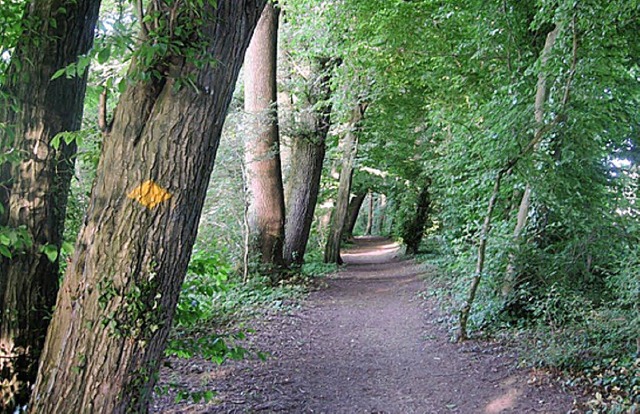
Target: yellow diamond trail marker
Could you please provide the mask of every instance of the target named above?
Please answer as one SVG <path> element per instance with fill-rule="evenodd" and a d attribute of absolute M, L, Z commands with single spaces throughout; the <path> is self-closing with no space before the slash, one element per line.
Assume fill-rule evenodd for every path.
<path fill-rule="evenodd" d="M 152 209 L 157 205 L 171 198 L 173 196 L 169 192 L 151 180 L 147 180 L 142 184 L 131 191 L 127 196 L 127 197 L 135 200 L 147 208 Z"/>

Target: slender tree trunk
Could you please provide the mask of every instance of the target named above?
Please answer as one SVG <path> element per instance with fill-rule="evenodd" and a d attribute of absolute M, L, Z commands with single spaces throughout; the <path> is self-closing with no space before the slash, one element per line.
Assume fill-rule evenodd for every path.
<path fill-rule="evenodd" d="M 76 146 L 74 142 L 68 144 L 62 139 L 57 150 L 51 146 L 51 139 L 61 132 L 80 129 L 87 75 L 50 80 L 55 72 L 73 62 L 92 47 L 100 0 L 80 0 L 73 2 L 62 0 L 45 1 L 35 0 L 26 11 L 25 20 L 31 29 L 24 32 L 15 49 L 2 91 L 11 102 L 0 102 L 0 122 L 11 129 L 0 129 L 0 145 L 4 148 L 12 146 L 19 151 L 19 163 L 2 166 L 5 176 L 0 181 L 10 184 L 4 190 L 2 204 L 7 210 L 0 224 L 15 228 L 25 226 L 32 240 L 32 245 L 10 258 L 0 259 L 0 378 L 1 384 L 0 405 L 10 412 L 16 404 L 23 405 L 28 402 L 31 387 L 35 381 L 40 353 L 43 345 L 50 314 L 58 289 L 59 261 L 49 259 L 42 249 L 48 248 L 50 254 L 59 252 L 62 239 L 64 220 Z"/>
<path fill-rule="evenodd" d="M 531 193 L 532 189 L 529 183 L 527 183 L 519 205 L 517 216 L 517 220 L 513 235 L 513 243 L 516 248 L 521 242 L 521 237 L 526 225 L 528 219 L 530 204 Z M 508 262 L 505 277 L 502 288 L 502 294 L 505 299 L 510 297 L 517 284 L 517 271 L 515 262 L 516 260 L 516 253 L 510 252 L 508 258 Z"/>
<path fill-rule="evenodd" d="M 366 108 L 366 104 L 360 102 L 352 112 L 350 123 L 351 126 L 345 135 L 343 151 L 344 151 L 336 204 L 332 214 L 328 238 L 325 248 L 324 263 L 331 263 L 342 264 L 342 260 L 340 254 L 340 246 L 342 238 L 342 231 L 344 227 L 350 195 L 351 184 L 353 173 L 353 165 L 357 150 L 357 129 L 364 116 Z"/>
<path fill-rule="evenodd" d="M 374 208 L 374 199 L 373 194 L 370 190 L 369 192 L 369 198 L 368 203 L 369 201 L 368 209 L 367 222 L 365 230 L 365 235 L 371 236 L 373 224 Z"/>
<path fill-rule="evenodd" d="M 536 150 L 546 133 L 562 119 L 563 114 L 559 112 L 556 116 L 549 124 L 543 125 L 539 123 L 530 142 L 526 145 L 516 157 L 512 158 L 502 170 L 498 174 L 485 219 L 481 234 L 481 238 L 478 250 L 478 260 L 475 273 L 467 302 L 461 311 L 460 320 L 460 333 L 459 340 L 463 340 L 467 338 L 467 323 L 470 312 L 483 271 L 487 239 L 490 230 L 491 216 L 500 188 L 500 182 L 504 175 L 509 175 L 517 163 L 525 156 L 531 152 Z M 574 35 L 571 67 L 564 90 L 563 97 L 561 103 L 563 108 L 568 103 L 571 85 L 576 68 L 577 60 L 577 37 L 574 20 L 573 24 Z M 546 88 L 540 86 L 540 81 L 537 90 L 536 103 L 541 105 L 538 108 L 542 109 L 542 105 L 545 99 Z M 545 48 L 548 51 L 552 47 L 559 28 L 557 27 L 549 34 Z M 528 200 L 525 205 L 528 211 Z M 544 113 L 540 112 L 540 120 Z M 518 215 L 523 214 L 521 208 Z M 525 191 L 523 198 L 527 195 Z M 544 94 L 539 91 L 544 90 Z M 538 113 L 535 118 L 538 119 Z M 545 52 L 543 49 L 543 57 Z"/>
<path fill-rule="evenodd" d="M 331 94 L 330 82 L 332 69 L 336 61 L 324 58 L 317 58 L 311 65 L 309 80 L 305 105 L 300 115 L 300 121 L 297 127 L 301 134 L 293 138 L 291 153 L 291 162 L 289 179 L 287 185 L 287 193 L 284 259 L 287 264 L 302 264 L 310 232 L 317 201 L 326 147 L 326 137 L 330 127 L 331 103 L 319 104 L 319 102 L 328 102 Z"/>
<path fill-rule="evenodd" d="M 112 129 L 105 141 L 88 209 L 72 261 L 67 269 L 47 336 L 38 376 L 29 409 L 31 413 L 107 413 L 146 412 L 178 297 L 191 252 L 223 124 L 243 57 L 265 1 L 234 0 L 217 2 L 217 8 L 206 3 L 198 13 L 204 19 L 187 37 L 207 41 L 203 55 L 216 58 L 195 62 L 187 58 L 189 50 L 183 55 L 172 56 L 151 69 L 162 75 L 146 80 L 136 79 L 123 94 L 116 110 Z M 157 11 L 157 20 L 173 18 L 175 10 L 161 2 Z M 175 83 L 188 77 L 194 85 L 179 87 Z"/>
<path fill-rule="evenodd" d="M 361 193 L 356 193 L 354 197 L 352 197 L 349 203 L 347 211 L 347 216 L 344 227 L 343 232 L 343 240 L 348 241 L 353 241 L 353 233 L 357 220 L 360 210 L 365 199 L 367 194 L 366 192 L 359 192 Z"/>
<path fill-rule="evenodd" d="M 379 194 L 378 201 L 378 205 L 377 210 L 379 213 L 375 218 L 373 229 L 373 233 L 380 235 L 384 235 L 384 230 L 383 230 L 385 222 L 386 217 L 387 197 L 383 194 Z"/>
<path fill-rule="evenodd" d="M 546 66 L 549 56 L 554 45 L 559 31 L 559 26 L 556 26 L 547 36 L 543 50 L 541 54 L 541 70 L 538 76 L 537 86 L 534 107 L 534 113 L 536 128 L 534 135 L 540 134 L 544 124 L 544 105 L 547 99 L 546 74 L 544 70 Z M 521 243 L 521 237 L 526 225 L 530 207 L 532 189 L 530 183 L 526 183 L 525 189 L 522 196 L 519 206 L 516 225 L 514 229 L 513 238 L 514 245 L 517 246 Z M 502 293 L 505 298 L 509 297 L 518 283 L 517 280 L 517 270 L 515 264 L 516 257 L 514 253 L 510 253 L 509 255 L 506 273 L 502 289 Z M 540 147 L 540 139 L 534 146 L 532 150 L 534 153 Z"/>
<path fill-rule="evenodd" d="M 272 2 L 267 2 L 246 54 L 245 69 L 245 109 L 249 117 L 249 134 L 245 143 L 245 160 L 247 172 L 249 199 L 248 222 L 249 220 L 250 254 L 252 260 L 261 262 L 266 268 L 260 270 L 268 272 L 283 265 L 284 225 L 285 216 L 284 195 L 279 148 L 279 134 L 277 116 L 277 103 L 276 70 L 278 19 L 279 11 Z"/>
<path fill-rule="evenodd" d="M 484 269 L 485 258 L 487 242 L 491 228 L 491 222 L 493 211 L 499 194 L 502 178 L 507 171 L 506 169 L 498 172 L 489 202 L 480 235 L 480 240 L 478 246 L 477 262 L 475 271 L 470 289 L 468 298 L 460 313 L 459 324 L 460 333 L 458 339 L 460 341 L 466 340 L 468 336 L 467 329 L 468 318 L 471 310 Z"/>
<path fill-rule="evenodd" d="M 424 230 L 431 207 L 430 191 L 431 181 L 429 178 L 426 183 L 419 193 L 416 204 L 416 211 L 413 217 L 404 225 L 403 238 L 408 254 L 417 254 L 424 234 Z"/>

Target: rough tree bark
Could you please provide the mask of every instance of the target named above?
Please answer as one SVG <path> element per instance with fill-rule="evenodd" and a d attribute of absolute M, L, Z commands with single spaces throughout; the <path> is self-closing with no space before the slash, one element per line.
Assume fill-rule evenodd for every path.
<path fill-rule="evenodd" d="M 416 255 L 418 252 L 419 246 L 423 238 L 424 230 L 430 210 L 431 206 L 430 192 L 431 180 L 429 178 L 421 190 L 416 201 L 416 210 L 414 215 L 404 224 L 402 237 L 407 248 L 407 253 Z"/>
<path fill-rule="evenodd" d="M 276 62 L 277 56 L 277 38 L 279 10 L 269 1 L 264 9 L 246 54 L 245 69 L 245 109 L 249 118 L 249 130 L 245 145 L 245 156 L 247 187 L 249 195 L 248 215 L 249 233 L 249 260 L 261 262 L 264 267 L 259 271 L 268 272 L 282 265 L 283 259 L 285 207 L 279 148 L 279 134 L 277 114 Z"/>
<path fill-rule="evenodd" d="M 346 218 L 342 236 L 344 241 L 353 241 L 353 233 L 357 220 L 360 210 L 365 199 L 367 195 L 367 192 L 363 191 L 362 192 L 356 193 L 351 199 L 348 206 Z"/>
<path fill-rule="evenodd" d="M 215 8 L 208 3 L 196 10 L 204 22 L 196 27 L 185 25 L 189 38 L 205 42 L 203 51 L 198 43 L 198 62 L 187 59 L 185 55 L 168 56 L 152 68 L 158 75 L 146 80 L 136 78 L 123 94 L 117 107 L 111 131 L 105 140 L 88 209 L 72 261 L 66 272 L 48 333 L 35 388 L 29 407 L 30 413 L 107 413 L 146 412 L 154 384 L 154 376 L 160 361 L 191 252 L 223 123 L 244 54 L 265 2 L 261 0 L 218 1 Z M 158 3 L 157 20 L 190 22 L 189 9 L 180 10 L 179 16 L 164 3 Z M 191 79 L 190 85 L 179 87 L 175 84 L 186 78 Z"/>
<path fill-rule="evenodd" d="M 350 127 L 344 137 L 342 167 L 340 173 L 340 177 L 336 204 L 331 217 L 331 221 L 325 248 L 324 263 L 331 263 L 342 264 L 342 260 L 340 254 L 340 246 L 342 238 L 342 231 L 344 227 L 350 195 L 351 184 L 353 173 L 353 165 L 357 151 L 357 129 L 364 116 L 367 105 L 359 102 L 352 112 L 350 121 Z"/>
<path fill-rule="evenodd" d="M 35 381 L 39 357 L 58 287 L 59 264 L 57 259 L 52 261 L 41 251 L 45 246 L 58 252 L 61 245 L 66 206 L 76 147 L 74 141 L 68 144 L 62 139 L 57 150 L 51 146 L 51 139 L 59 133 L 80 129 L 87 75 L 51 80 L 53 74 L 76 60 L 78 56 L 87 52 L 92 46 L 100 0 L 57 0 L 47 1 L 35 0 L 27 9 L 25 20 L 30 28 L 22 34 L 14 51 L 2 90 L 3 96 L 12 102 L 0 101 L 0 125 L 6 125 L 0 131 L 0 144 L 3 148 L 12 147 L 19 151 L 20 161 L 13 165 L 5 165 L 0 182 L 9 184 L 4 190 L 1 201 L 6 210 L 0 224 L 14 228 L 25 226 L 32 239 L 32 246 L 8 259 L 0 259 L 0 376 L 1 384 L 0 405 L 10 412 L 16 404 L 22 405 L 28 402 L 31 386 Z"/>
<path fill-rule="evenodd" d="M 288 180 L 286 194 L 286 217 L 284 259 L 286 264 L 295 264 L 299 265 L 303 263 L 317 201 L 323 164 L 325 156 L 326 145 L 325 140 L 330 127 L 331 104 L 329 102 L 331 91 L 330 85 L 331 71 L 336 61 L 328 58 L 316 58 L 311 62 L 308 77 L 309 81 L 306 94 L 302 97 L 305 101 L 296 126 L 299 132 L 293 138 L 291 152 L 291 172 Z"/>

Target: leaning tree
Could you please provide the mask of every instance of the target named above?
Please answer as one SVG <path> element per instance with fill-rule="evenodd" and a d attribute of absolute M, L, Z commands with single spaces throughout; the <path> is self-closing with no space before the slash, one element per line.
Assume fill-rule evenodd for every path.
<path fill-rule="evenodd" d="M 227 0 L 215 2 L 183 1 L 152 2 L 141 22 L 143 40 L 130 70 L 130 81 L 116 108 L 112 127 L 105 138 L 89 205 L 72 260 L 67 269 L 47 336 L 38 377 L 29 408 L 32 413 L 99 412 L 119 413 L 146 411 L 194 241 L 197 227 L 224 120 L 246 49 L 266 0 Z"/>

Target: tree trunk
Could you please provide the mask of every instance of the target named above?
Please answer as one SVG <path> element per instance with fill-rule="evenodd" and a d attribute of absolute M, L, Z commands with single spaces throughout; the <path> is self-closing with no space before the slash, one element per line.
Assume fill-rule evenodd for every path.
<path fill-rule="evenodd" d="M 460 332 L 459 341 L 467 338 L 467 321 L 481 279 L 484 266 L 487 239 L 490 230 L 491 216 L 500 188 L 501 180 L 505 174 L 509 175 L 517 163 L 526 155 L 538 148 L 546 132 L 548 131 L 562 119 L 562 114 L 558 113 L 551 123 L 543 126 L 543 104 L 546 98 L 546 76 L 542 73 L 538 80 L 536 99 L 536 120 L 539 121 L 531 141 L 523 148 L 519 154 L 507 162 L 506 166 L 498 173 L 481 233 L 481 238 L 478 250 L 478 260 L 468 299 L 460 314 Z M 567 105 L 571 85 L 577 62 L 577 40 L 574 26 L 574 35 L 571 68 L 564 90 L 562 102 L 563 107 Z M 544 63 L 559 31 L 558 26 L 548 35 L 542 55 Z M 522 228 L 524 228 L 525 220 L 527 215 L 524 211 L 528 212 L 530 195 L 525 191 L 522 198 L 526 200 L 524 207 L 519 209 L 519 217 L 522 221 Z M 512 288 L 507 285 L 507 290 Z"/>
<path fill-rule="evenodd" d="M 529 183 L 527 183 L 519 205 L 517 216 L 517 220 L 513 235 L 513 243 L 516 248 L 521 242 L 522 233 L 527 223 L 530 205 L 531 191 L 531 187 Z M 503 298 L 508 299 L 516 288 L 517 282 L 516 256 L 515 252 L 510 252 L 508 256 L 508 262 L 505 277 L 502 288 L 502 294 Z"/>
<path fill-rule="evenodd" d="M 417 199 L 415 215 L 403 226 L 403 239 L 407 249 L 407 254 L 417 254 L 423 237 L 425 227 L 430 210 L 431 202 L 429 190 L 432 181 L 428 178 L 426 183 L 420 192 Z"/>
<path fill-rule="evenodd" d="M 369 193 L 369 202 L 368 209 L 367 222 L 365 230 L 365 235 L 370 236 L 372 232 L 373 223 L 374 209 L 374 199 L 373 194 L 370 190 Z"/>
<path fill-rule="evenodd" d="M 356 193 L 349 203 L 347 211 L 347 215 L 343 232 L 343 240 L 348 241 L 353 241 L 353 233 L 357 220 L 360 210 L 365 199 L 367 194 L 366 192 Z"/>
<path fill-rule="evenodd" d="M 467 323 L 471 308 L 481 279 L 484 266 L 486 247 L 491 221 L 491 216 L 499 193 L 501 180 L 505 174 L 509 176 L 518 162 L 525 156 L 538 148 L 545 134 L 563 118 L 563 113 L 558 113 L 551 123 L 545 125 L 538 123 L 531 141 L 523 148 L 519 154 L 507 162 L 506 166 L 498 173 L 481 233 L 481 238 L 478 248 L 478 260 L 469 295 L 460 315 L 460 333 L 459 340 L 465 340 L 467 336 Z M 571 85 L 577 62 L 577 40 L 574 26 L 574 33 L 571 69 L 564 90 L 562 102 L 563 107 L 567 105 Z M 546 98 L 545 75 L 539 76 L 536 98 L 536 120 L 543 121 L 543 104 Z M 551 48 L 559 31 L 558 26 L 548 35 L 542 55 L 545 63 L 547 54 Z M 524 229 L 524 221 L 526 217 L 524 210 L 528 211 L 529 203 L 526 190 L 522 197 L 527 199 L 525 205 L 526 209 L 520 208 L 519 215 L 523 222 L 522 226 Z"/>
<path fill-rule="evenodd" d="M 352 112 L 349 129 L 345 135 L 344 141 L 342 167 L 340 174 L 340 178 L 336 203 L 331 219 L 327 242 L 325 248 L 324 263 L 331 263 L 342 264 L 342 260 L 340 254 L 340 247 L 342 236 L 342 231 L 344 227 L 350 195 L 351 184 L 353 173 L 353 165 L 357 150 L 357 131 L 359 124 L 363 118 L 367 105 L 363 103 L 359 103 Z"/>
<path fill-rule="evenodd" d="M 552 31 L 548 33 L 541 56 L 541 69 L 538 77 L 534 108 L 534 113 L 536 128 L 534 135 L 540 135 L 544 124 L 544 105 L 547 99 L 546 74 L 544 70 L 550 54 L 556 40 L 559 30 L 559 26 L 556 26 Z M 527 183 L 519 205 L 517 220 L 513 235 L 513 242 L 516 247 L 521 243 L 521 237 L 526 225 L 530 207 L 531 195 L 532 190 L 531 185 Z M 507 268 L 504 281 L 502 288 L 502 294 L 504 298 L 510 297 L 514 289 L 518 285 L 517 276 L 517 270 L 515 264 L 516 257 L 513 252 L 509 254 Z M 531 150 L 534 152 L 540 147 L 540 139 Z"/>
<path fill-rule="evenodd" d="M 459 328 L 460 332 L 458 337 L 458 341 L 462 341 L 466 340 L 468 336 L 467 327 L 468 318 L 481 280 L 484 269 L 485 258 L 487 242 L 490 233 L 492 216 L 499 193 L 502 179 L 505 173 L 507 173 L 507 169 L 502 169 L 497 175 L 487 209 L 480 235 L 480 239 L 478 247 L 477 262 L 470 289 L 468 298 L 460 313 L 459 324 Z"/>
<path fill-rule="evenodd" d="M 50 260 L 42 251 L 47 247 L 49 254 L 58 253 L 61 246 L 67 199 L 76 149 L 75 141 L 68 144 L 62 139 L 57 150 L 51 146 L 51 139 L 61 132 L 80 129 L 86 84 L 87 74 L 68 79 L 63 76 L 51 81 L 52 74 L 73 62 L 92 47 L 100 0 L 81 0 L 71 3 L 65 0 L 44 1 L 36 0 L 27 10 L 25 19 L 31 29 L 23 33 L 16 46 L 2 91 L 11 102 L 0 102 L 0 124 L 8 125 L 12 130 L 0 129 L 0 146 L 18 148 L 20 160 L 16 164 L 2 166 L 5 175 L 0 181 L 10 183 L 5 189 L 2 202 L 6 212 L 0 224 L 15 228 L 25 226 L 32 240 L 32 245 L 10 258 L 0 259 L 0 374 L 1 385 L 0 404 L 8 411 L 12 411 L 14 406 L 26 404 L 37 373 L 38 359 L 43 345 L 50 314 L 58 290 L 59 260 Z"/>
<path fill-rule="evenodd" d="M 146 412 L 193 244 L 223 124 L 243 57 L 265 1 L 234 0 L 218 2 L 215 8 L 206 3 L 198 13 L 204 21 L 185 35 L 190 39 L 198 39 L 197 52 L 215 59 L 189 60 L 190 44 L 181 49 L 186 55 L 172 55 L 148 70 L 158 74 L 146 80 L 136 77 L 123 94 L 116 110 L 112 130 L 105 140 L 89 205 L 73 258 L 66 272 L 48 333 L 37 380 L 29 409 L 31 413 L 107 413 Z M 160 2 L 156 19 L 173 19 L 175 11 Z M 187 78 L 193 80 L 190 86 L 175 84 Z M 190 20 L 188 16 L 180 16 L 182 21 Z"/>
<path fill-rule="evenodd" d="M 295 264 L 299 265 L 303 263 L 317 201 L 326 147 L 325 140 L 330 127 L 331 103 L 317 104 L 321 102 L 328 102 L 331 94 L 330 82 L 332 69 L 335 61 L 324 58 L 317 58 L 312 64 L 308 89 L 305 103 L 300 115 L 300 121 L 298 126 L 299 134 L 293 138 L 291 153 L 291 162 L 289 179 L 287 185 L 287 194 L 284 259 L 286 264 Z"/>
<path fill-rule="evenodd" d="M 375 217 L 373 229 L 374 234 L 380 235 L 384 235 L 384 226 L 386 217 L 387 199 L 385 194 L 379 194 L 378 199 L 378 204 L 377 211 L 380 213 Z"/>
<path fill-rule="evenodd" d="M 245 161 L 247 173 L 247 186 L 249 194 L 248 219 L 249 227 L 249 254 L 252 261 L 261 263 L 264 267 L 258 270 L 268 272 L 282 265 L 283 261 L 284 227 L 284 195 L 279 148 L 279 134 L 277 116 L 277 103 L 276 70 L 278 20 L 279 11 L 271 2 L 267 2 L 246 54 L 245 69 L 245 109 L 249 118 L 249 134 L 245 143 Z"/>

